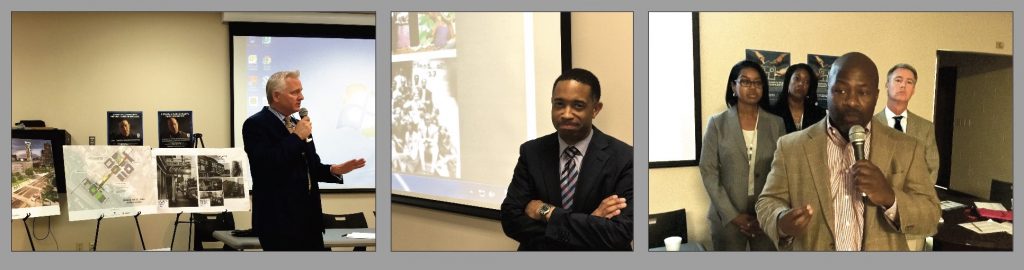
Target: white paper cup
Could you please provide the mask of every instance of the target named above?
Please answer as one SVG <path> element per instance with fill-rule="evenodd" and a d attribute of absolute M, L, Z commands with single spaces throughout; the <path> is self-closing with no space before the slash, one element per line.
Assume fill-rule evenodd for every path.
<path fill-rule="evenodd" d="M 664 239 L 665 246 L 667 251 L 679 251 L 682 239 L 681 237 L 677 236 L 673 236 Z"/>

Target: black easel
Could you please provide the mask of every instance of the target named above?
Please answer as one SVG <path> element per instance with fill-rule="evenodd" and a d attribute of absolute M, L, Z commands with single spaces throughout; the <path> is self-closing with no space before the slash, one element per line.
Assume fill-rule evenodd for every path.
<path fill-rule="evenodd" d="M 33 237 L 30 230 L 29 231 L 29 226 L 27 225 L 27 221 L 30 217 L 32 213 L 27 213 L 27 215 L 22 219 L 25 229 L 26 233 L 28 237 L 27 238 L 30 243 L 32 250 L 32 251 L 36 251 L 34 244 Z"/>
<path fill-rule="evenodd" d="M 142 245 L 142 250 L 144 251 L 147 249 L 146 248 L 142 232 L 140 224 L 138 218 L 142 213 L 140 210 L 134 217 L 137 227 L 140 239 L 140 241 Z"/>
<path fill-rule="evenodd" d="M 170 250 L 173 251 L 174 242 L 175 242 L 178 225 L 182 223 L 189 223 L 189 229 L 188 246 L 187 250 L 190 250 L 192 243 L 192 232 L 194 221 L 191 213 L 188 221 L 180 221 L 180 215 L 184 213 L 179 211 L 176 215 L 173 227 L 174 227 L 171 241 Z M 194 133 L 192 137 L 192 148 L 205 148 L 205 143 L 203 139 L 203 135 L 200 133 Z"/>
<path fill-rule="evenodd" d="M 202 148 L 205 148 L 205 144 L 203 140 L 203 135 L 200 133 L 194 133 L 193 136 L 192 144 L 192 148 L 201 148 L 199 147 L 201 144 Z"/>
<path fill-rule="evenodd" d="M 193 220 L 191 215 L 189 216 L 189 220 L 187 221 L 182 221 L 180 220 L 180 216 L 184 212 L 180 212 L 175 215 L 177 216 L 176 217 L 174 223 L 174 227 L 171 241 L 170 250 L 173 251 L 174 241 L 176 237 L 177 227 L 178 229 L 178 224 L 184 223 L 188 223 L 189 225 L 189 238 L 188 247 L 192 246 L 191 245 L 192 237 L 192 228 Z"/>
<path fill-rule="evenodd" d="M 98 219 L 97 218 L 96 229 L 93 244 L 92 251 L 96 251 L 97 250 L 98 242 L 98 238 L 100 227 L 101 222 L 105 215 L 101 213 Z"/>

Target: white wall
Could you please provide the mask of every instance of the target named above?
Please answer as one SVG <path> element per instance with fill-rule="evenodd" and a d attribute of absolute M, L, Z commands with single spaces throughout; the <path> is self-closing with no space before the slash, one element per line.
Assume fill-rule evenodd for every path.
<path fill-rule="evenodd" d="M 839 55 L 852 51 L 860 51 L 872 58 L 879 68 L 880 78 L 884 78 L 889 67 L 902 62 L 913 64 L 920 74 L 916 93 L 909 105 L 909 109 L 927 119 L 932 120 L 937 50 L 970 51 L 1009 55 L 1013 52 L 1012 13 L 938 13 L 892 12 L 876 13 L 832 12 L 766 13 L 762 12 L 734 13 L 702 12 L 700 16 L 701 49 L 701 124 L 703 129 L 709 117 L 725 109 L 724 91 L 730 67 L 744 58 L 744 49 L 759 49 L 790 52 L 792 64 L 805 62 L 807 53 Z M 711 247 L 707 218 L 708 196 L 701 182 L 698 167 L 650 169 L 650 212 L 656 214 L 686 207 L 687 213 L 689 239 Z M 886 100 L 884 82 L 880 82 L 881 93 L 875 111 L 883 109 Z M 1003 42 L 1004 48 L 996 48 L 996 42 Z"/>
<path fill-rule="evenodd" d="M 145 145 L 157 147 L 156 112 L 162 110 L 194 110 L 195 131 L 203 133 L 206 146 L 213 148 L 230 147 L 229 77 L 227 25 L 221 22 L 221 13 L 208 12 L 171 13 L 167 12 L 13 12 L 12 17 L 12 124 L 23 119 L 42 119 L 50 126 L 66 129 L 72 135 L 72 144 L 88 144 L 88 136 L 96 136 L 97 144 L 106 144 L 106 111 L 121 110 L 144 111 Z M 65 196 L 61 194 L 62 215 L 49 218 L 53 223 L 51 237 L 36 243 L 37 250 L 66 250 L 76 250 L 79 244 L 86 250 L 93 240 L 95 221 L 68 222 Z M 133 218 L 108 218 L 102 221 L 98 250 L 140 250 L 140 245 Z M 375 227 L 373 194 L 323 194 L 324 212 L 336 214 L 366 212 L 370 227 Z M 140 216 L 140 221 L 147 249 L 170 247 L 174 214 Z M 12 250 L 31 250 L 23 226 L 19 220 L 12 223 Z M 250 228 L 251 221 L 247 212 L 235 213 L 237 228 Z M 188 231 L 181 227 L 175 242 L 175 250 L 186 247 Z M 35 223 L 41 237 L 45 235 L 47 218 L 38 218 Z"/>

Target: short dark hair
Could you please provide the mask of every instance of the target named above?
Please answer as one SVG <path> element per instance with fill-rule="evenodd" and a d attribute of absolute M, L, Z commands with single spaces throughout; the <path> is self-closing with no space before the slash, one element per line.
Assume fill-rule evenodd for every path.
<path fill-rule="evenodd" d="M 777 109 L 788 108 L 788 95 L 789 97 L 788 89 L 790 85 L 792 76 L 799 70 L 806 70 L 809 76 L 807 93 L 803 103 L 805 107 L 815 106 L 818 99 L 817 95 L 818 85 L 818 79 L 817 74 L 808 64 L 800 63 L 791 66 L 787 69 L 783 83 L 782 88 L 774 107 Z M 787 110 L 779 110 L 783 112 Z"/>
<path fill-rule="evenodd" d="M 585 69 L 578 68 L 574 68 L 570 70 L 565 72 L 558 77 L 554 83 L 552 87 L 553 92 L 558 82 L 568 80 L 573 80 L 587 85 L 591 87 L 591 92 L 590 96 L 596 101 L 600 101 L 601 93 L 601 87 L 598 78 L 591 72 Z"/>
<path fill-rule="evenodd" d="M 728 107 L 736 106 L 739 97 L 735 96 L 731 86 L 740 75 L 740 74 L 743 69 L 750 68 L 755 69 L 759 74 L 762 84 L 762 96 L 758 103 L 759 107 L 766 110 L 770 108 L 770 103 L 768 83 L 768 79 L 766 73 L 759 63 L 747 60 L 743 60 L 734 65 L 732 68 L 726 85 L 725 98 Z"/>
<path fill-rule="evenodd" d="M 904 63 L 900 63 L 895 65 L 891 68 L 889 70 L 886 77 L 886 82 L 888 82 L 891 78 L 892 74 L 898 69 L 902 68 L 911 71 L 914 76 L 914 78 L 915 82 L 916 82 L 918 78 L 918 74 L 915 68 L 909 64 Z"/>

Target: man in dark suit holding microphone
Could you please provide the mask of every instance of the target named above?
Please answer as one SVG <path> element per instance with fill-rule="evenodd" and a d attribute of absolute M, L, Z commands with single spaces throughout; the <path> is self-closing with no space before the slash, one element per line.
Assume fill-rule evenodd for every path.
<path fill-rule="evenodd" d="M 558 77 L 553 86 L 551 102 L 553 124 L 558 132 L 521 144 L 520 155 L 506 197 L 501 206 L 502 227 L 506 235 L 520 243 L 519 250 L 631 250 L 633 215 L 633 158 L 632 147 L 600 131 L 592 125 L 592 121 L 599 113 L 603 105 L 600 101 L 600 83 L 595 75 L 585 69 L 573 69 Z"/>
<path fill-rule="evenodd" d="M 925 145 L 913 138 L 886 126 L 885 122 L 873 120 L 872 113 L 878 98 L 878 70 L 873 61 L 864 54 L 853 52 L 844 55 L 837 60 L 830 71 L 828 86 L 828 114 L 825 120 L 803 130 L 779 138 L 772 167 L 756 206 L 757 217 L 767 235 L 776 243 L 779 250 L 891 251 L 908 250 L 906 234 L 929 235 L 936 232 L 940 212 L 936 195 L 925 159 Z"/>
<path fill-rule="evenodd" d="M 329 165 L 322 164 L 312 140 L 312 125 L 309 117 L 302 113 L 300 121 L 289 116 L 302 110 L 303 90 L 298 71 L 284 71 L 273 74 L 267 82 L 266 92 L 269 105 L 247 119 L 243 125 L 243 140 L 250 164 L 253 182 L 252 210 L 252 224 L 264 250 L 313 251 L 324 250 L 322 211 L 318 182 L 342 183 L 342 175 L 366 165 L 364 159 L 353 159 L 341 164 Z"/>

